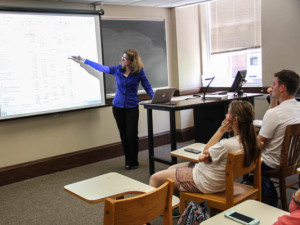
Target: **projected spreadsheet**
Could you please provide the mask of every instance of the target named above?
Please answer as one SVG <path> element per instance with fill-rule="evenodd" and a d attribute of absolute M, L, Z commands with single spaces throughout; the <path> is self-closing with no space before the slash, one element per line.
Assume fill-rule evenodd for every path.
<path fill-rule="evenodd" d="M 68 59 L 72 55 L 76 54 L 88 57 L 97 61 L 102 58 L 99 54 L 99 35 L 96 30 L 97 19 L 93 16 L 77 16 L 26 14 L 5 13 L 0 13 L 0 101 L 1 119 L 9 117 L 39 114 L 45 112 L 62 111 L 65 109 L 69 109 L 100 105 L 104 103 L 103 85 L 101 81 L 87 74 L 79 65 Z"/>

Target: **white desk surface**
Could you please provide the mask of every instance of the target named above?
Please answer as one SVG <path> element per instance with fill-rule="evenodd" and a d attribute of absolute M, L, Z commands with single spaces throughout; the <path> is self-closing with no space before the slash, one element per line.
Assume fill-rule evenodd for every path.
<path fill-rule="evenodd" d="M 190 161 L 199 162 L 198 157 L 203 153 L 204 148 L 206 144 L 200 143 L 195 143 L 190 145 L 189 145 L 179 149 L 172 151 L 171 150 L 171 155 L 175 157 L 182 158 Z M 185 151 L 183 150 L 186 148 L 192 148 L 203 151 L 202 152 L 202 153 L 196 154 Z"/>
<path fill-rule="evenodd" d="M 262 120 L 254 120 L 253 123 L 255 127 L 261 128 L 262 124 Z"/>
<path fill-rule="evenodd" d="M 229 210 L 235 210 L 248 216 L 259 219 L 260 221 L 259 225 L 270 225 L 277 221 L 278 217 L 289 213 L 283 210 L 276 208 L 255 200 L 247 200 L 243 202 L 215 216 L 214 216 L 207 220 L 201 223 L 201 225 L 214 225 L 218 224 L 235 225 L 240 225 L 242 224 L 232 220 L 225 217 L 224 218 L 224 213 L 228 211 Z"/>
<path fill-rule="evenodd" d="M 89 203 L 96 203 L 106 200 L 104 199 L 110 197 L 114 198 L 123 196 L 127 194 L 136 194 L 148 192 L 154 190 L 155 188 L 143 183 L 115 172 L 109 173 L 92 178 L 64 186 L 65 190 L 70 193 Z M 179 197 L 173 196 L 172 202 L 172 206 L 174 207 L 179 205 Z"/>

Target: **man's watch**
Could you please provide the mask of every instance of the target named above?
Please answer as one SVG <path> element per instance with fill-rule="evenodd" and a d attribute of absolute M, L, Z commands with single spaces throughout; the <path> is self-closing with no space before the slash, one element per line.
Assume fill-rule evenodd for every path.
<path fill-rule="evenodd" d="M 296 200 L 295 195 L 294 193 L 293 195 L 293 200 L 296 204 L 300 206 L 300 202 Z"/>

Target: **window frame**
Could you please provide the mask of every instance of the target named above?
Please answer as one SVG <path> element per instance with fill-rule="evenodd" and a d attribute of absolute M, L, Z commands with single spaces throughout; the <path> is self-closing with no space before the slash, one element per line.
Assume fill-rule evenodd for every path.
<path fill-rule="evenodd" d="M 207 85 L 207 82 L 205 82 L 205 78 L 211 77 L 216 75 L 210 73 L 211 59 L 211 55 L 215 54 L 219 54 L 217 53 L 211 53 L 210 29 L 211 24 L 210 17 L 210 3 L 206 4 L 201 4 L 200 7 L 200 29 L 201 35 L 200 33 L 201 41 L 200 39 L 201 47 L 202 61 L 201 65 L 202 75 L 202 87 Z M 252 83 L 245 84 L 244 87 L 257 88 L 262 88 L 262 64 L 261 60 L 260 63 L 260 82 Z M 211 84 L 211 87 L 216 88 L 226 88 L 230 87 L 230 85 L 218 86 Z M 253 48 L 252 47 L 253 51 L 257 51 L 259 49 L 261 53 L 262 51 L 262 47 L 258 48 Z M 251 48 L 249 48 L 244 50 L 245 52 L 247 51 L 251 51 Z M 239 51 L 236 52 L 242 52 L 243 50 Z M 260 55 L 261 59 L 262 61 L 262 55 L 261 57 Z"/>

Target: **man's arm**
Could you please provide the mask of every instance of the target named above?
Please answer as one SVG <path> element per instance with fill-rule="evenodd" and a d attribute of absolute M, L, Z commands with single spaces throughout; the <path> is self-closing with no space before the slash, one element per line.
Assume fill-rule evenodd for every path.
<path fill-rule="evenodd" d="M 264 146 L 266 146 L 269 140 L 269 139 L 264 137 L 260 135 L 258 135 L 257 138 L 259 141 L 263 142 Z"/>

